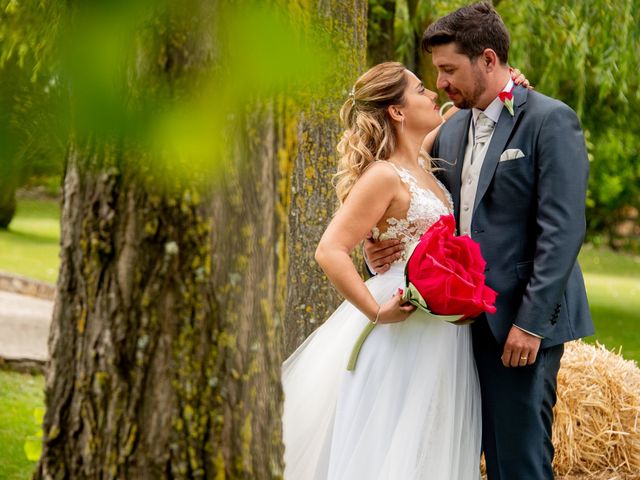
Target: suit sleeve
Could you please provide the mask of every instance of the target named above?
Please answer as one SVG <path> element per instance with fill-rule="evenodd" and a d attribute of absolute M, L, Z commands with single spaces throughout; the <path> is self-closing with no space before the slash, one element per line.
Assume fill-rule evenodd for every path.
<path fill-rule="evenodd" d="M 433 144 L 430 152 L 428 152 L 432 158 L 437 158 L 438 154 L 440 138 L 444 125 L 442 125 L 437 134 Z"/>
<path fill-rule="evenodd" d="M 586 227 L 585 204 L 588 175 L 588 159 L 583 135 L 575 112 L 561 102 L 547 114 L 540 128 L 537 143 L 536 186 L 537 195 L 536 228 L 537 235 L 533 270 L 514 324 L 523 329 L 544 337 L 553 337 L 553 328 L 562 304 L 561 300 L 569 277 L 584 239 Z"/>

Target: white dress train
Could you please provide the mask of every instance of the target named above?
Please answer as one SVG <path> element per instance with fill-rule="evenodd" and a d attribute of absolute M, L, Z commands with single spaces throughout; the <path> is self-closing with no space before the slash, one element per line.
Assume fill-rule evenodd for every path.
<path fill-rule="evenodd" d="M 453 326 L 443 321 L 430 319 L 418 311 L 401 323 L 376 326 L 365 342 L 353 372 L 345 369 L 353 346 L 369 319 L 346 300 L 283 364 L 282 379 L 285 397 L 283 417 L 286 480 L 475 480 L 480 478 L 479 470 L 481 427 L 479 386 L 472 351 L 470 326 Z M 400 238 L 408 248 L 441 215 L 451 213 L 451 199 L 447 208 L 431 191 L 420 188 L 408 170 L 396 169 L 411 191 L 411 203 L 405 219 L 388 219 L 389 227 L 384 234 L 373 233 L 381 238 Z M 404 284 L 405 257 L 392 265 L 390 271 L 367 280 L 366 285 L 379 303 L 386 301 Z"/>

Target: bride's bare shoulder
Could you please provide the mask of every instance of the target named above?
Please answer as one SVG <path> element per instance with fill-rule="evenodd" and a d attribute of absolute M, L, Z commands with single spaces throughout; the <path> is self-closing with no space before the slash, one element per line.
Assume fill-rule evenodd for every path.
<path fill-rule="evenodd" d="M 395 171 L 393 166 L 384 161 L 380 161 L 368 166 L 357 179 L 350 189 L 340 209 L 345 209 L 358 217 L 376 212 L 381 216 L 395 199 L 399 196 L 401 182 L 398 175 Z"/>
<path fill-rule="evenodd" d="M 380 160 L 371 163 L 364 171 L 358 181 L 362 181 L 368 183 L 374 183 L 388 186 L 392 186 L 396 184 L 399 184 L 400 180 L 399 176 L 394 166 L 389 162 L 385 160 Z"/>
<path fill-rule="evenodd" d="M 389 202 L 397 193 L 400 183 L 400 179 L 393 166 L 388 161 L 376 161 L 369 165 L 356 181 L 349 195 L 352 198 L 359 198 L 366 202 L 378 201 L 385 202 Z"/>

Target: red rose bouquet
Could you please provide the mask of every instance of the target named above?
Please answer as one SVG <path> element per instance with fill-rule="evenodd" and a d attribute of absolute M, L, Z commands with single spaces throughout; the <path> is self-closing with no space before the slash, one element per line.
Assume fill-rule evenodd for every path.
<path fill-rule="evenodd" d="M 470 323 L 483 312 L 492 313 L 496 312 L 495 301 L 498 294 L 486 285 L 484 271 L 486 263 L 481 254 L 479 244 L 467 236 L 455 236 L 455 219 L 451 214 L 442 217 L 424 233 L 415 247 L 407 263 L 405 270 L 406 287 L 402 299 L 414 305 L 429 317 L 454 323 L 460 325 Z M 371 322 L 363 331 L 353 349 L 347 369 L 354 370 L 360 349 L 366 338 L 376 325 Z"/>
<path fill-rule="evenodd" d="M 461 323 L 468 323 L 484 312 L 495 313 L 496 309 L 494 305 L 497 293 L 486 285 L 484 272 L 486 263 L 482 256 L 479 244 L 467 236 L 455 236 L 455 218 L 451 215 L 443 216 L 424 233 L 412 253 L 405 269 L 406 287 L 403 299 L 426 312 L 446 316 L 445 320 Z M 448 316 L 456 316 L 450 320 Z"/>

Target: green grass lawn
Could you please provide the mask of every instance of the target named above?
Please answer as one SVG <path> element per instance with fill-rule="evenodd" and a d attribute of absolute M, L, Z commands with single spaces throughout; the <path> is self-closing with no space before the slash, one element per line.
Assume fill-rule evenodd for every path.
<path fill-rule="evenodd" d="M 58 200 L 30 200 L 19 200 L 16 215 L 9 227 L 8 231 L 0 231 L 0 270 L 16 273 L 32 278 L 48 282 L 55 283 L 57 277 L 59 264 L 60 210 Z"/>
<path fill-rule="evenodd" d="M 35 417 L 34 410 L 43 408 L 44 398 L 44 380 L 41 374 L 36 376 L 0 370 L 0 479 L 7 480 L 25 480 L 29 478 L 37 463 L 27 459 L 24 449 L 25 442 L 27 438 L 36 434 L 40 428 Z"/>
<path fill-rule="evenodd" d="M 597 249 L 588 245 L 582 248 L 579 260 L 584 272 L 590 306 L 596 327 L 596 335 L 586 340 L 590 342 L 598 341 L 608 348 L 617 350 L 622 346 L 622 355 L 626 358 L 635 360 L 640 364 L 640 256 L 635 256 L 617 253 L 607 249 Z"/>

